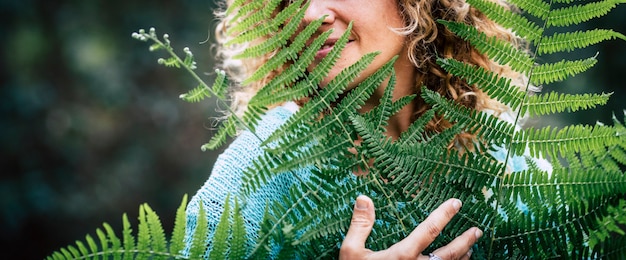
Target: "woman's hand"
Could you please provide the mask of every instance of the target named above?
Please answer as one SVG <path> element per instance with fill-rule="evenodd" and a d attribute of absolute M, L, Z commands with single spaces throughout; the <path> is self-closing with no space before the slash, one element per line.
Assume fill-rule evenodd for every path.
<path fill-rule="evenodd" d="M 365 242 L 371 231 L 375 220 L 375 208 L 371 199 L 367 196 L 361 195 L 356 200 L 353 215 L 349 229 L 340 249 L 340 259 L 459 259 L 469 259 L 471 255 L 471 248 L 482 235 L 482 231 L 475 227 L 471 228 L 445 246 L 433 251 L 430 257 L 421 253 L 435 240 L 445 226 L 459 210 L 462 204 L 460 200 L 456 199 L 451 199 L 445 202 L 429 215 L 427 219 L 419 225 L 409 236 L 385 250 L 375 252 L 365 248 Z"/>

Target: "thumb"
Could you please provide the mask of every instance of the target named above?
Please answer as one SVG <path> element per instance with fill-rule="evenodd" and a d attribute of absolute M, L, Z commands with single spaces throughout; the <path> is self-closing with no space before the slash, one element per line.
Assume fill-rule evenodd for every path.
<path fill-rule="evenodd" d="M 375 208 L 371 199 L 364 195 L 359 195 L 356 200 L 350 226 L 345 238 L 342 244 L 342 248 L 346 247 L 354 249 L 365 249 L 365 242 L 371 231 L 375 220 Z"/>

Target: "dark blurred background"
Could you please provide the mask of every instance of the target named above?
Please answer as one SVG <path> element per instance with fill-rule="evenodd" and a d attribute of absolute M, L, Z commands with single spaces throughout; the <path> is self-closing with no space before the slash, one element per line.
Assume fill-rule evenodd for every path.
<path fill-rule="evenodd" d="M 148 52 L 149 44 L 132 38 L 131 33 L 143 28 L 155 27 L 158 34 L 168 33 L 177 52 L 183 56 L 182 49 L 187 45 L 194 53 L 201 73 L 207 82 L 212 82 L 213 64 L 210 44 L 199 44 L 207 39 L 214 25 L 214 1 L 199 0 L 167 1 L 72 0 L 20 1 L 1 0 L 0 8 L 2 53 L 0 101 L 1 120 L 0 125 L 2 176 L 0 180 L 0 242 L 2 259 L 40 259 L 88 234 L 95 235 L 95 229 L 107 222 L 120 231 L 122 214 L 126 212 L 131 221 L 136 221 L 140 204 L 146 202 L 161 216 L 166 232 L 171 232 L 174 213 L 185 193 L 192 195 L 206 179 L 217 152 L 202 152 L 200 146 L 211 137 L 211 116 L 217 116 L 214 100 L 190 105 L 177 97 L 197 85 L 185 71 L 159 66 L 156 59 L 166 56 L 164 52 Z"/>
<path fill-rule="evenodd" d="M 95 229 L 107 222 L 120 232 L 122 214 L 127 212 L 131 222 L 136 220 L 139 204 L 146 202 L 158 213 L 169 235 L 175 212 L 184 194 L 192 195 L 206 178 L 218 151 L 202 152 L 199 147 L 211 137 L 211 117 L 219 115 L 214 100 L 192 105 L 182 101 L 177 96 L 196 86 L 189 75 L 180 70 L 162 67 L 156 63 L 157 58 L 165 56 L 163 52 L 149 53 L 148 44 L 131 38 L 131 33 L 143 28 L 155 27 L 158 34 L 168 33 L 177 52 L 182 55 L 182 48 L 188 46 L 194 52 L 200 72 L 207 82 L 212 82 L 213 58 L 210 46 L 214 21 L 212 13 L 218 0 L 150 1 L 94 0 L 90 1 L 54 0 L 41 1 L 25 0 L 18 1 L 0 0 L 2 59 L 0 74 L 0 110 L 1 172 L 0 183 L 0 254 L 5 259 L 42 259 L 61 247 L 83 240 L 86 234 L 95 235 Z M 580 57 L 589 57 L 598 53 L 599 64 L 586 73 L 546 89 L 575 93 L 583 91 L 616 93 L 609 104 L 600 109 L 563 116 L 555 116 L 535 123 L 560 125 L 578 122 L 592 124 L 599 120 L 610 124 L 612 112 L 622 119 L 625 104 L 626 41 L 613 40 L 584 50 Z M 613 28 L 626 34 L 626 6 L 620 6 L 606 17 L 594 21 L 591 27 Z M 199 44 L 209 38 L 209 43 Z"/>

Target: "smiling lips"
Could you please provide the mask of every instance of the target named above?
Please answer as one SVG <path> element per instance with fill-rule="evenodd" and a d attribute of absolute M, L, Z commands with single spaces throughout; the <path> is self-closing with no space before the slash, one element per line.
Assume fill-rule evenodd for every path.
<path fill-rule="evenodd" d="M 338 39 L 328 39 L 316 54 L 315 59 L 319 61 L 320 60 L 327 56 L 329 52 L 333 49 Z M 348 43 L 346 44 L 349 44 L 354 40 L 348 40 Z"/>

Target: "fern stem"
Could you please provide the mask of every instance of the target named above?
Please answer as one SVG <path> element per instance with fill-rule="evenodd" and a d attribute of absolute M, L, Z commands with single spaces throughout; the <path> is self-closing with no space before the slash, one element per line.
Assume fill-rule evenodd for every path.
<path fill-rule="evenodd" d="M 496 201 L 495 209 L 496 208 L 500 207 L 500 204 L 505 198 L 503 191 L 504 187 L 503 181 L 506 174 L 506 167 L 504 167 L 502 171 L 500 176 L 498 176 L 496 183 L 496 189 L 498 193 L 498 198 Z M 525 85 L 523 98 L 522 100 L 522 104 L 525 104 L 529 96 L 528 91 L 529 91 L 531 82 L 532 82 L 533 72 L 536 66 L 532 66 L 528 73 L 528 80 Z M 537 41 L 536 46 L 540 46 L 545 38 L 544 33 L 549 26 L 548 26 L 550 18 L 548 13 L 548 17 L 543 20 L 543 24 L 541 27 L 541 35 Z M 507 146 L 508 148 L 506 154 L 504 165 L 508 165 L 510 159 L 511 159 L 513 151 L 511 150 L 513 143 L 513 138 L 509 138 Z M 493 234 L 491 238 L 488 256 L 492 255 L 493 246 L 497 236 L 497 231 L 498 223 L 493 228 Z M 525 109 L 518 109 L 514 120 L 512 125 L 518 125 L 521 118 L 521 112 Z M 532 55 L 532 60 L 536 60 L 538 55 L 539 48 L 535 48 Z M 547 4 L 548 8 L 552 9 L 553 1 L 554 0 L 550 0 Z M 513 136 L 515 131 L 515 127 L 510 131 L 514 131 L 510 135 Z"/>
<path fill-rule="evenodd" d="M 168 44 L 163 43 L 155 34 L 149 33 L 143 33 L 142 35 L 148 38 L 164 48 L 171 57 L 175 59 L 178 64 L 182 64 L 182 66 L 192 77 L 200 86 L 208 90 L 212 95 L 216 96 L 220 96 L 220 94 L 213 91 L 205 82 L 194 70 L 190 65 L 189 65 L 175 53 L 172 47 Z M 260 140 L 262 140 L 255 132 L 250 129 L 254 129 L 240 118 L 234 115 L 235 120 L 242 126 L 247 130 L 249 130 L 254 136 Z M 225 99 L 219 98 L 216 100 L 221 103 L 227 110 L 233 116 L 235 113 L 230 105 L 226 103 Z"/>

